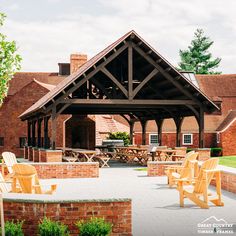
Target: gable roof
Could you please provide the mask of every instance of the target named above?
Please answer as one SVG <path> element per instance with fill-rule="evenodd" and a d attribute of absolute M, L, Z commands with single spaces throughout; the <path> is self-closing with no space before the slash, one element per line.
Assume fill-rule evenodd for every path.
<path fill-rule="evenodd" d="M 40 83 L 48 84 L 50 85 L 54 85 L 54 86 L 60 83 L 65 77 L 59 76 L 58 73 L 44 72 L 17 72 L 14 76 L 10 81 L 9 86 L 8 95 L 14 95 L 14 94 L 22 89 L 28 84 L 34 80 L 34 79 Z"/>
<path fill-rule="evenodd" d="M 231 110 L 219 126 L 216 131 L 221 132 L 223 132 L 229 128 L 232 123 L 236 120 L 236 110 Z"/>
<path fill-rule="evenodd" d="M 225 97 L 236 96 L 236 74 L 221 74 L 217 75 L 195 75 L 198 81 L 199 86 L 202 91 L 207 94 L 211 98 L 215 96 L 221 97 Z"/>
<path fill-rule="evenodd" d="M 171 71 L 168 73 L 172 73 L 173 77 L 178 78 L 178 82 L 188 87 L 189 92 L 193 94 L 193 93 L 197 93 L 196 99 L 200 101 L 205 103 L 209 110 L 211 109 L 214 110 L 218 108 L 210 99 L 182 74 L 178 71 L 164 58 L 157 52 L 145 41 L 134 31 L 132 30 L 110 45 L 102 51 L 88 61 L 79 68 L 76 72 L 72 74 L 62 81 L 53 89 L 22 114 L 20 116 L 21 119 L 25 119 L 30 116 L 35 112 L 40 110 L 53 100 L 57 95 L 62 94 L 63 90 L 64 90 L 72 84 L 87 72 L 93 70 L 96 66 L 98 62 L 98 64 L 108 55 L 128 39 L 132 36 L 133 39 L 135 39 L 141 43 L 142 48 L 146 50 L 151 52 L 152 56 L 155 61 L 161 60 L 161 67 L 165 70 Z"/>

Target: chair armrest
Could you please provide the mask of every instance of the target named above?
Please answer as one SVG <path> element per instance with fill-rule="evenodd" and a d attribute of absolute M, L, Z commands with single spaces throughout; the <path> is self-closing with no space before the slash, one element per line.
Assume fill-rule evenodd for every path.
<path fill-rule="evenodd" d="M 209 173 L 213 173 L 220 172 L 222 171 L 218 169 L 215 169 L 211 170 L 203 170 L 203 172 Z"/>

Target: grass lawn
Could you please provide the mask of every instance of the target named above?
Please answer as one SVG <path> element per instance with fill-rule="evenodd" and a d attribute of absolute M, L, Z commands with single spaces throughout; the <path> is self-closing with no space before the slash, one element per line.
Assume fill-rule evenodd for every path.
<path fill-rule="evenodd" d="M 232 167 L 236 168 L 236 156 L 223 156 L 218 158 L 220 159 L 219 163 L 220 165 L 229 166 L 227 167 Z"/>

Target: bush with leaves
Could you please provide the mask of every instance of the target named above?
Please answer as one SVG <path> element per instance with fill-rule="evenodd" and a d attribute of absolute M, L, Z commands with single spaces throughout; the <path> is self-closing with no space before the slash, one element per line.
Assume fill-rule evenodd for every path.
<path fill-rule="evenodd" d="M 46 217 L 39 223 L 38 228 L 38 232 L 40 236 L 69 236 L 69 231 L 67 226 L 59 222 L 53 221 Z"/>
<path fill-rule="evenodd" d="M 23 230 L 22 229 L 23 221 L 18 221 L 15 223 L 12 221 L 6 221 L 5 224 L 5 236 L 24 236 Z"/>
<path fill-rule="evenodd" d="M 89 219 L 91 220 L 86 221 L 82 220 L 78 221 L 76 224 L 79 229 L 79 236 L 108 236 L 111 234 L 112 228 L 112 224 L 108 222 L 105 222 L 104 218 L 99 218 L 93 217 Z"/>
<path fill-rule="evenodd" d="M 21 59 L 20 55 L 16 53 L 17 51 L 16 41 L 9 41 L 6 39 L 6 35 L 0 33 L 0 106 L 7 95 L 9 84 L 9 82 L 12 78 L 15 72 L 16 72 L 20 69 L 20 65 Z M 4 14 L 0 12 L 0 27 L 3 25 L 5 17 L 6 17 L 5 14 Z"/>
<path fill-rule="evenodd" d="M 112 132 L 114 133 L 109 133 L 108 139 L 115 140 L 122 140 L 124 141 L 124 145 L 126 146 L 130 144 L 130 137 L 128 133 L 126 132 Z"/>

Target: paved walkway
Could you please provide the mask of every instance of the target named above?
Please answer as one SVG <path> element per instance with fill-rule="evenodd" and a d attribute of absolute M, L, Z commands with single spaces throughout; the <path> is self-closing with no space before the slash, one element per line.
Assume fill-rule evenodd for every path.
<path fill-rule="evenodd" d="M 58 191 L 52 198 L 65 199 L 69 199 L 73 198 L 82 199 L 121 198 L 132 198 L 133 228 L 133 236 L 174 236 L 179 235 L 184 236 L 199 235 L 197 225 L 209 217 L 214 216 L 218 219 L 223 219 L 229 223 L 236 223 L 236 195 L 223 190 L 223 199 L 225 203 L 225 207 L 217 207 L 213 206 L 208 210 L 199 208 L 186 199 L 186 208 L 180 208 L 178 194 L 177 190 L 169 188 L 166 184 L 166 177 L 147 177 L 146 171 L 140 171 L 134 170 L 138 167 L 132 167 L 128 168 L 119 165 L 119 168 L 104 168 L 100 169 L 100 177 L 91 179 L 65 179 L 41 180 L 50 183 L 58 183 Z"/>

